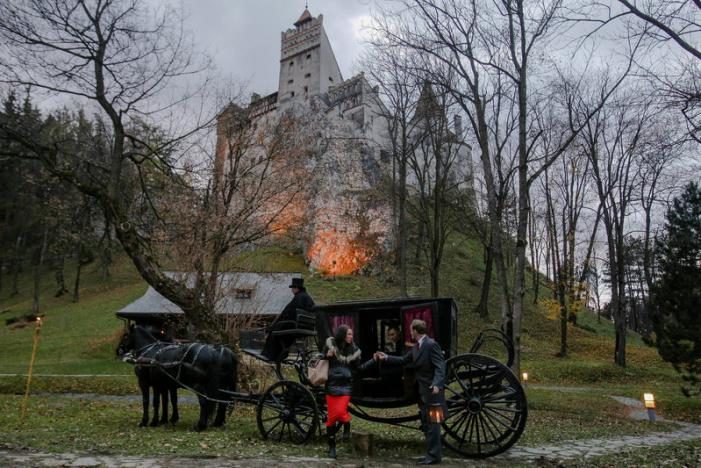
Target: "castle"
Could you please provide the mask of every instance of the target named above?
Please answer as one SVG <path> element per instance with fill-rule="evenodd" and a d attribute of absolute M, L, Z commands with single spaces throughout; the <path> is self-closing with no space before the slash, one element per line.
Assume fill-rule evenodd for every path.
<path fill-rule="evenodd" d="M 266 96 L 252 95 L 250 103 L 244 108 L 232 104 L 221 113 L 218 124 L 217 165 L 220 171 L 227 165 L 225 148 L 228 137 L 225 128 L 237 119 L 253 126 L 291 116 L 302 122 L 301 127 L 313 140 L 313 149 L 304 154 L 305 178 L 304 188 L 290 205 L 285 207 L 276 223 L 276 231 L 294 231 L 304 247 L 304 254 L 310 268 L 333 275 L 357 272 L 379 253 L 392 249 L 394 225 L 390 194 L 393 167 L 385 108 L 380 99 L 378 90 L 370 85 L 362 73 L 344 81 L 323 25 L 323 15 L 314 18 L 306 8 L 292 28 L 281 33 L 281 53 L 278 91 Z"/>

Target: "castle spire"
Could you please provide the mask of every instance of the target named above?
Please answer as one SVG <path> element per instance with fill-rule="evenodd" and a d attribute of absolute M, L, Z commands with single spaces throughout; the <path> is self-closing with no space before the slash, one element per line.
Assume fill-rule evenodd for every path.
<path fill-rule="evenodd" d="M 306 6 L 304 11 L 300 17 L 294 24 L 295 26 L 299 28 L 302 24 L 312 21 L 313 17 Z"/>

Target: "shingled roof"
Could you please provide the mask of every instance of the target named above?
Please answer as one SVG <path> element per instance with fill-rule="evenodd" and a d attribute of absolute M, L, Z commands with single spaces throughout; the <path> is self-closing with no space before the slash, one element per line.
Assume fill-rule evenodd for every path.
<path fill-rule="evenodd" d="M 219 275 L 220 287 L 222 291 L 222 297 L 218 302 L 216 308 L 218 313 L 228 314 L 273 315 L 279 314 L 292 297 L 289 287 L 292 277 L 301 277 L 301 273 L 262 273 L 245 272 L 241 273 L 223 273 Z M 134 320 L 138 319 L 178 315 L 182 315 L 184 311 L 180 307 L 164 297 L 150 286 L 143 296 L 117 312 L 117 317 Z M 190 273 L 168 272 L 169 277 L 185 281 L 189 284 L 194 283 L 194 275 Z"/>

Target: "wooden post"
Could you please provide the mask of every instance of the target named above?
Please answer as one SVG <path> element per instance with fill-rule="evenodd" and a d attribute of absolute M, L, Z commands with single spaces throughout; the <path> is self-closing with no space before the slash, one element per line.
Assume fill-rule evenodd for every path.
<path fill-rule="evenodd" d="M 374 440 L 373 434 L 353 431 L 352 437 L 354 453 L 359 456 L 370 457 L 373 455 L 374 449 Z"/>
<path fill-rule="evenodd" d="M 26 384 L 24 397 L 21 406 L 21 414 L 20 421 L 23 422 L 26 416 L 27 410 L 27 406 L 31 382 L 34 364 L 38 347 L 39 338 L 41 329 L 42 323 L 41 317 L 37 317 L 36 322 L 33 338 L 33 347 L 30 360 Z"/>

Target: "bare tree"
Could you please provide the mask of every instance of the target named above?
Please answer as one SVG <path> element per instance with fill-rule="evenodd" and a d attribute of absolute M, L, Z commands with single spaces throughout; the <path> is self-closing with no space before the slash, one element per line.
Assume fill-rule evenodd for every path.
<path fill-rule="evenodd" d="M 380 39 L 373 43 L 372 48 L 363 59 L 363 64 L 367 77 L 379 87 L 381 99 L 385 105 L 380 116 L 387 121 L 389 134 L 390 150 L 392 155 L 393 169 L 392 173 L 393 207 L 397 235 L 396 250 L 399 276 L 400 295 L 407 296 L 407 262 L 409 227 L 407 216 L 407 184 L 408 162 L 412 149 L 411 135 L 414 131 L 416 121 L 411 119 L 419 101 L 420 81 L 415 74 L 411 55 L 403 51 L 397 51 L 386 45 Z"/>
<path fill-rule="evenodd" d="M 588 183 L 588 161 L 585 155 L 571 150 L 561 158 L 559 163 L 554 164 L 549 171 L 545 171 L 542 190 L 545 196 L 547 211 L 548 236 L 554 286 L 554 294 L 560 309 L 560 356 L 567 356 L 567 323 L 576 321 L 578 292 L 580 285 L 575 274 L 578 242 L 577 237 L 580 230 L 579 222 L 585 206 Z"/>
<path fill-rule="evenodd" d="M 143 278 L 161 294 L 182 308 L 193 328 L 205 333 L 212 328 L 214 313 L 211 297 L 203 293 L 211 290 L 220 257 L 241 239 L 239 228 L 249 221 L 256 204 L 245 198 L 260 196 L 255 184 L 271 174 L 261 169 L 258 161 L 244 177 L 240 173 L 252 162 L 241 159 L 236 178 L 223 183 L 213 179 L 213 161 L 203 176 L 195 157 L 201 148 L 192 145 L 192 138 L 204 129 L 211 128 L 216 116 L 193 106 L 209 84 L 201 74 L 209 66 L 189 43 L 179 11 L 167 3 L 156 6 L 141 0 L 21 0 L 16 2 L 0 4 L 0 39 L 5 46 L 6 58 L 0 66 L 0 82 L 70 98 L 94 111 L 105 124 L 103 135 L 109 144 L 105 154 L 91 152 L 85 157 L 60 141 L 37 140 L 21 128 L 1 126 L 0 137 L 21 144 L 23 156 L 38 159 L 52 173 L 98 200 L 108 226 L 113 226 L 117 238 Z M 197 242 L 205 250 L 191 255 L 197 259 L 197 280 L 194 284 L 177 280 L 165 272 L 164 247 L 183 226 L 176 223 L 167 208 L 181 206 L 180 221 L 188 214 L 197 223 L 200 208 L 211 223 L 192 227 L 184 234 L 193 246 Z M 199 77 L 199 87 L 189 90 L 193 77 Z M 261 139 L 257 144 L 269 149 L 273 143 Z M 257 219 L 256 227 L 271 227 L 269 223 Z M 267 152 L 270 162 L 280 149 Z M 273 139 L 280 136 L 281 129 L 271 133 Z M 212 223 L 217 224 L 214 232 L 207 232 Z"/>
<path fill-rule="evenodd" d="M 504 149 L 514 130 L 514 116 L 507 104 L 511 98 L 508 87 L 498 69 L 492 74 L 493 69 L 483 63 L 477 56 L 483 45 L 477 30 L 478 22 L 478 12 L 474 4 L 467 11 L 459 9 L 455 2 L 406 1 L 402 2 L 406 16 L 387 14 L 378 15 L 377 22 L 378 33 L 396 50 L 406 49 L 415 51 L 423 59 L 415 64 L 417 74 L 426 78 L 450 94 L 458 107 L 467 115 L 472 132 L 476 139 L 482 164 L 489 222 L 489 228 L 481 236 L 486 246 L 486 271 L 482 287 L 481 299 L 477 309 L 482 318 L 488 315 L 487 302 L 491 280 L 491 266 L 495 263 L 501 287 L 502 315 L 508 314 L 510 309 L 510 297 L 509 282 L 503 252 L 504 225 L 501 220 L 512 183 L 509 158 Z M 465 44 L 465 48 L 457 47 L 461 43 Z"/>
<path fill-rule="evenodd" d="M 667 0 L 663 2 L 656 2 L 648 0 L 617 0 L 623 6 L 627 13 L 634 15 L 655 29 L 645 31 L 659 41 L 673 41 L 685 51 L 697 59 L 701 61 L 701 50 L 693 38 L 701 28 L 701 21 L 699 17 L 701 10 L 701 4 L 697 1 L 675 0 Z"/>
<path fill-rule="evenodd" d="M 380 32 L 400 48 L 410 48 L 428 57 L 426 71 L 433 71 L 433 80 L 449 91 L 468 116 L 479 144 L 487 185 L 493 245 L 498 249 L 502 226 L 495 221 L 497 206 L 495 177 L 490 171 L 498 148 L 505 152 L 510 150 L 516 161 L 517 210 L 515 260 L 511 291 L 505 291 L 504 300 L 508 306 L 503 315 L 503 329 L 513 339 L 516 355 L 514 367 L 517 372 L 520 366 L 520 338 L 525 290 L 526 251 L 530 207 L 528 203 L 530 187 L 573 141 L 583 124 L 572 126 L 545 150 L 540 143 L 541 134 L 531 111 L 539 105 L 537 90 L 528 88 L 533 79 L 532 71 L 538 64 L 538 56 L 557 27 L 557 20 L 563 1 L 555 0 L 533 4 L 524 0 L 476 1 L 467 3 L 454 0 L 401 0 L 401 14 L 385 15 L 379 23 Z M 491 139 L 497 122 L 503 125 L 498 145 L 493 145 Z M 503 96 L 498 117 L 493 117 L 492 106 L 497 95 Z M 602 103 L 610 96 L 610 88 L 601 94 Z M 622 81 L 622 77 L 609 83 L 613 89 Z M 508 288 L 508 281 L 502 279 L 502 288 Z"/>
<path fill-rule="evenodd" d="M 650 44 L 654 62 L 645 67 L 647 75 L 656 85 L 669 106 L 680 109 L 685 119 L 689 136 L 697 142 L 701 142 L 701 90 L 699 86 L 701 79 L 701 48 L 697 40 L 701 25 L 701 5 L 698 1 L 678 0 L 653 1 L 649 0 L 616 0 L 621 9 L 612 9 L 610 4 L 597 4 L 604 10 L 603 16 L 607 22 L 624 20 L 626 27 L 630 33 L 638 35 Z"/>
<path fill-rule="evenodd" d="M 621 93 L 615 103 L 606 106 L 590 121 L 582 135 L 583 147 L 590 161 L 594 186 L 598 195 L 607 240 L 611 289 L 610 309 L 615 323 L 616 337 L 614 362 L 623 367 L 626 363 L 626 306 L 624 298 L 626 289 L 625 272 L 625 243 L 627 232 L 627 227 L 633 206 L 633 192 L 639 189 L 640 177 L 640 165 L 642 142 L 651 119 L 652 107 L 650 102 L 636 102 L 632 91 L 628 93 Z"/>
<path fill-rule="evenodd" d="M 431 281 L 431 295 L 436 298 L 439 294 L 440 272 L 445 244 L 456 222 L 455 217 L 456 212 L 453 201 L 457 198 L 462 181 L 457 168 L 464 154 L 465 144 L 449 127 L 447 114 L 449 107 L 445 96 L 436 95 L 430 83 L 425 82 L 413 120 L 414 131 L 411 135 L 412 149 L 408 161 L 411 178 L 416 184 L 409 183 L 411 196 L 409 203 L 410 211 L 424 229 L 426 240 L 424 247 Z"/>

